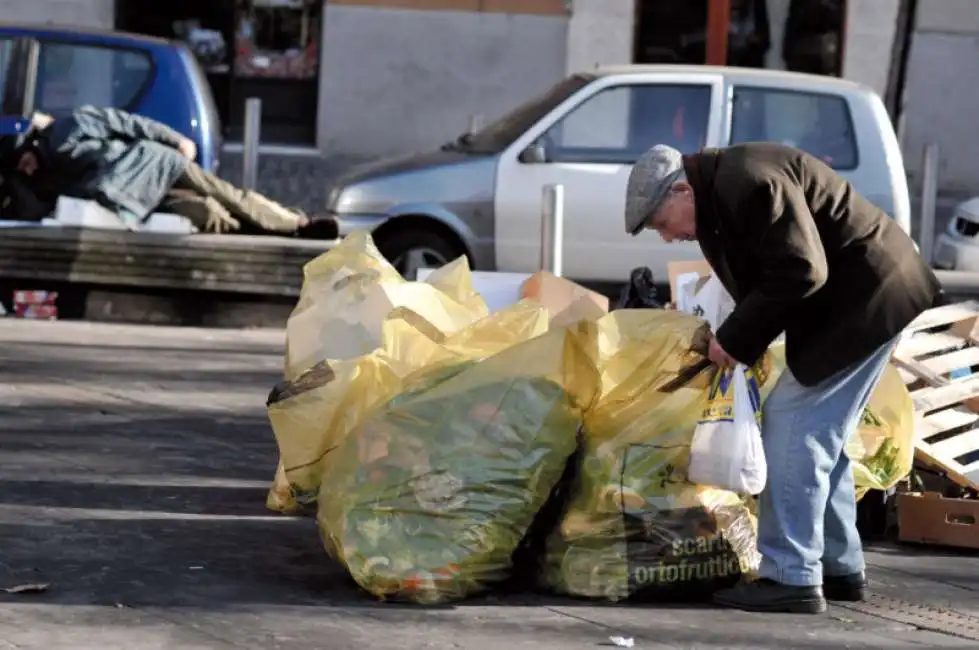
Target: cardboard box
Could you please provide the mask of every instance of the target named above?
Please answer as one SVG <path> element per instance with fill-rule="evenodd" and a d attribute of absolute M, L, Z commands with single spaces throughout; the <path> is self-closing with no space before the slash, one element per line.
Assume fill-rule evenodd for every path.
<path fill-rule="evenodd" d="M 521 299 L 533 299 L 547 308 L 553 318 L 563 314 L 565 322 L 570 314 L 577 313 L 590 318 L 598 318 L 609 312 L 609 301 L 607 297 L 568 280 L 556 276 L 546 271 L 540 271 L 532 276 L 523 283 L 521 290 Z"/>
<path fill-rule="evenodd" d="M 898 493 L 896 502 L 899 531 L 898 540 L 905 542 L 979 549 L 979 500 L 946 498 L 938 493 Z"/>
<path fill-rule="evenodd" d="M 36 290 L 15 290 L 13 293 L 13 303 L 27 305 L 54 305 L 58 296 L 57 292 L 42 291 Z"/>
<path fill-rule="evenodd" d="M 669 279 L 670 293 L 670 299 L 672 303 L 677 303 L 678 279 L 689 274 L 697 274 L 700 278 L 702 282 L 711 276 L 713 272 L 708 263 L 704 260 L 669 262 L 667 267 Z"/>
<path fill-rule="evenodd" d="M 15 307 L 15 316 L 22 319 L 43 320 L 57 320 L 58 316 L 58 310 L 57 306 L 49 304 L 28 304 L 18 303 Z"/>

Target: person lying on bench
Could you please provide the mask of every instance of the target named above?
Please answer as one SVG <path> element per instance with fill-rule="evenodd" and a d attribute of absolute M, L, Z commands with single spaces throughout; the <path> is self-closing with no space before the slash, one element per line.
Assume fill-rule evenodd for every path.
<path fill-rule="evenodd" d="M 263 231 L 292 234 L 308 224 L 308 218 L 299 211 L 288 209 L 254 191 L 240 189 L 203 169 L 195 163 L 196 147 L 192 141 L 164 124 L 117 109 L 83 106 L 69 115 L 32 128 L 14 153 L 16 170 L 41 186 L 57 188 L 57 194 L 95 201 L 121 214 L 130 213 L 141 221 L 154 212 L 172 212 L 186 217 L 202 232 L 224 232 L 240 230 L 242 220 Z"/>

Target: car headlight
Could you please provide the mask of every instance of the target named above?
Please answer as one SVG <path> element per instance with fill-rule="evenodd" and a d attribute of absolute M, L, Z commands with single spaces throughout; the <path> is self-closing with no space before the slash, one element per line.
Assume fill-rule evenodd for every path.
<path fill-rule="evenodd" d="M 950 222 L 949 233 L 950 234 L 968 238 L 973 238 L 979 235 L 979 218 L 971 214 L 957 211 Z"/>

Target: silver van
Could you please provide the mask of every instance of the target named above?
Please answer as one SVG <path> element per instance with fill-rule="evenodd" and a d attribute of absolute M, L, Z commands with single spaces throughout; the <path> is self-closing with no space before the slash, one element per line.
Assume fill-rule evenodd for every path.
<path fill-rule="evenodd" d="M 543 187 L 555 183 L 565 186 L 564 274 L 579 281 L 624 282 L 633 268 L 646 265 L 665 282 L 667 262 L 701 258 L 697 244 L 666 244 L 652 231 L 630 238 L 622 227 L 626 183 L 631 166 L 641 153 L 656 143 L 668 144 L 686 153 L 748 141 L 777 141 L 804 149 L 826 161 L 854 184 L 858 191 L 910 230 L 909 196 L 902 155 L 883 102 L 871 89 L 840 79 L 779 71 L 699 66 L 637 65 L 597 69 L 568 77 L 538 97 L 474 133 L 467 133 L 431 152 L 377 162 L 353 170 L 331 189 L 326 208 L 341 237 L 357 229 L 371 230 L 381 250 L 408 277 L 419 268 L 437 266 L 466 253 L 475 269 L 530 273 L 538 268 L 540 256 L 540 220 Z"/>

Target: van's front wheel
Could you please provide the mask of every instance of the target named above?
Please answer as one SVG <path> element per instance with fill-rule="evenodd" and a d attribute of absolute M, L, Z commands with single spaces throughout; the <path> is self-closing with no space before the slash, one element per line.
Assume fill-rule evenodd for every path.
<path fill-rule="evenodd" d="M 464 251 L 437 233 L 421 230 L 408 230 L 395 233 L 381 239 L 377 244 L 380 251 L 405 279 L 415 280 L 418 270 L 424 268 L 439 268 L 463 255 Z"/>

